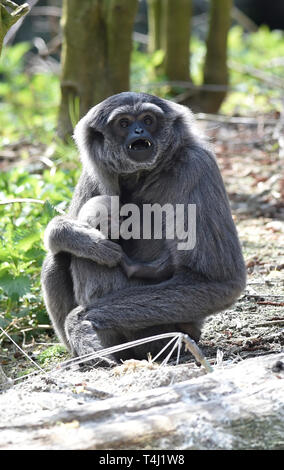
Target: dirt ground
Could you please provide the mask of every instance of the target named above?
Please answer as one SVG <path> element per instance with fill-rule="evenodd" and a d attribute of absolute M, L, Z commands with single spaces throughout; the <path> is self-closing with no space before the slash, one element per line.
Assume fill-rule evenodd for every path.
<path fill-rule="evenodd" d="M 205 127 L 215 149 L 218 161 L 230 199 L 234 218 L 237 226 L 248 270 L 247 288 L 235 305 L 229 310 L 218 314 L 208 319 L 204 327 L 200 343 L 200 347 L 211 364 L 230 363 L 244 360 L 251 357 L 283 352 L 284 336 L 284 178 L 283 172 L 284 162 L 283 148 L 277 146 L 273 137 L 273 127 L 265 125 L 265 117 L 256 125 L 215 123 L 202 121 L 201 125 Z M 153 388 L 184 380 L 203 374 L 204 370 L 196 365 L 190 354 L 184 364 L 177 365 L 173 363 L 162 368 L 145 363 L 132 363 L 115 367 L 91 369 L 54 369 L 50 377 L 42 374 L 15 383 L 13 387 L 0 395 L 0 422 L 11 422 L 14 418 L 38 411 L 60 407 L 72 406 L 73 402 L 81 402 Z M 8 349 L 7 355 L 18 357 L 17 365 L 7 362 L 6 373 L 14 379 L 20 371 L 31 366 L 18 352 L 12 344 Z M 34 343 L 26 351 L 33 354 L 35 361 L 38 351 L 45 347 Z"/>
<path fill-rule="evenodd" d="M 214 316 L 207 321 L 202 336 L 202 347 L 204 352 L 210 358 L 217 349 L 221 350 L 225 359 L 244 358 L 281 351 L 284 343 L 284 206 L 284 176 L 283 171 L 284 155 L 275 148 L 272 136 L 273 129 L 264 125 L 265 119 L 256 126 L 215 124 L 210 122 L 207 130 L 213 142 L 217 156 L 218 163 L 222 173 L 230 200 L 235 222 L 237 226 L 247 266 L 247 289 L 232 309 Z"/>

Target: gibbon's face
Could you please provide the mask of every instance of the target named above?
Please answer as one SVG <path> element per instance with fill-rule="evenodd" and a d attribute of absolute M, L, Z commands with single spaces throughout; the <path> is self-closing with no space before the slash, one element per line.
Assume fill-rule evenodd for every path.
<path fill-rule="evenodd" d="M 74 136 L 82 156 L 84 165 L 97 165 L 114 174 L 127 174 L 146 169 L 152 170 L 159 162 L 165 162 L 174 158 L 174 154 L 177 148 L 183 144 L 184 136 L 188 134 L 188 127 L 186 123 L 190 111 L 184 107 L 156 97 L 142 93 L 124 92 L 108 98 L 90 110 L 84 118 L 76 125 Z"/>
<path fill-rule="evenodd" d="M 157 153 L 157 138 L 159 127 L 161 127 L 162 113 L 157 106 L 148 103 L 141 106 L 141 109 L 136 113 L 118 108 L 111 115 L 108 124 L 110 126 L 113 137 L 124 149 L 125 152 L 133 162 L 151 162 Z"/>

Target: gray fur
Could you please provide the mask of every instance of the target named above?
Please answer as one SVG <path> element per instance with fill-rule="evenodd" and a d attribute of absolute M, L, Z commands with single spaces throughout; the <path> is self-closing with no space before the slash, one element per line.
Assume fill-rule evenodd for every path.
<path fill-rule="evenodd" d="M 112 229 L 116 235 L 117 232 L 119 240 L 120 226 L 121 219 L 119 215 L 119 204 L 115 207 L 116 213 L 111 212 L 114 210 L 111 203 L 111 196 L 96 196 L 88 200 L 81 208 L 78 215 L 78 220 L 85 223 L 94 228 L 99 228 L 101 234 L 106 238 L 110 238 Z M 169 278 L 173 274 L 174 270 L 171 260 L 171 255 L 169 250 L 165 249 L 160 258 L 153 261 L 144 263 L 131 260 L 124 252 L 120 264 L 128 278 L 149 279 L 157 279 L 161 280 Z M 72 257 L 71 266 L 72 275 L 74 286 L 78 286 L 78 281 L 85 270 L 85 260 L 82 258 Z M 81 283 L 83 284 L 89 280 L 87 279 Z"/>
<path fill-rule="evenodd" d="M 78 124 L 75 130 L 75 140 L 79 148 L 83 164 L 83 170 L 75 191 L 68 216 L 54 218 L 47 227 L 45 240 L 49 252 L 43 266 L 42 279 L 44 298 L 56 332 L 76 356 L 104 347 L 159 333 L 178 330 L 187 332 L 198 339 L 203 321 L 206 317 L 229 307 L 237 298 L 245 287 L 245 267 L 236 231 L 223 182 L 213 154 L 205 143 L 197 134 L 192 114 L 187 108 L 150 95 L 130 92 L 113 96 L 93 108 Z M 123 240 L 118 243 L 105 238 L 99 231 L 78 219 L 79 211 L 88 200 L 96 195 L 118 195 L 123 203 L 147 204 L 197 204 L 197 241 L 194 250 L 182 251 L 177 249 L 177 240 Z M 154 152 L 150 160 L 137 162 L 129 158 L 121 141 L 114 138 L 108 119 L 120 107 L 126 107 L 134 114 L 143 110 L 144 103 L 157 105 L 161 111 L 157 112 L 159 125 L 154 135 Z M 168 256 L 174 273 L 166 280 L 159 279 L 159 270 L 156 278 L 141 279 L 133 277 L 128 278 L 121 265 L 124 254 L 139 264 L 165 265 Z M 155 342 L 116 354 L 117 359 L 130 357 L 145 358 L 148 351 L 154 354 L 162 347 Z"/>

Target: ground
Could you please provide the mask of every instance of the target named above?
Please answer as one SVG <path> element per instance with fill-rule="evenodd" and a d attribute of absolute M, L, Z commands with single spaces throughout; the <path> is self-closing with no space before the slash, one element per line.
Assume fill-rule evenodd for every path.
<path fill-rule="evenodd" d="M 205 127 L 214 147 L 230 200 L 234 219 L 237 226 L 247 266 L 248 276 L 247 288 L 236 303 L 230 310 L 218 314 L 208 319 L 204 327 L 200 343 L 200 347 L 211 364 L 227 364 L 244 360 L 251 357 L 283 352 L 284 336 L 284 276 L 284 201 L 283 155 L 273 136 L 273 126 L 265 124 L 271 115 L 253 123 L 234 124 L 227 122 L 201 121 L 201 126 Z M 49 343 L 56 344 L 56 338 L 44 336 L 24 348 L 35 360 L 40 360 L 43 368 L 53 369 L 51 378 L 42 373 L 25 380 L 16 380 L 14 387 L 0 396 L 0 421 L 10 422 L 16 417 L 42 410 L 70 406 L 75 402 L 79 403 L 110 396 L 145 390 L 189 379 L 197 375 L 204 374 L 204 370 L 196 365 L 190 354 L 186 363 L 178 365 L 173 363 L 163 368 L 145 362 L 139 363 L 133 362 L 117 367 L 91 369 L 58 369 L 55 362 L 65 360 L 69 356 L 59 348 L 48 357 Z M 12 344 L 5 348 L 3 360 L 6 374 L 10 377 L 17 378 L 20 372 L 27 372 L 32 366 Z"/>
<path fill-rule="evenodd" d="M 231 310 L 216 315 L 207 321 L 202 337 L 203 350 L 209 356 L 219 348 L 225 358 L 244 358 L 281 351 L 284 343 L 284 275 L 284 202 L 283 155 L 276 152 L 271 135 L 273 129 L 259 121 L 258 126 L 239 124 L 241 125 L 219 124 L 217 128 L 211 122 L 211 130 L 207 130 L 212 137 L 219 164 L 229 196 L 235 222 L 237 226 L 246 262 L 248 275 L 246 290 Z"/>

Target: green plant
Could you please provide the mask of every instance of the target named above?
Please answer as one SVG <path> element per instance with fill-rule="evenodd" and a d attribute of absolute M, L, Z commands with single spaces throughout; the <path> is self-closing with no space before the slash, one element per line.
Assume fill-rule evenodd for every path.
<path fill-rule="evenodd" d="M 36 329 L 41 324 L 49 323 L 45 308 L 43 304 L 40 286 L 40 272 L 45 252 L 43 245 L 43 236 L 44 230 L 49 220 L 58 214 L 57 209 L 65 210 L 70 199 L 78 174 L 78 169 L 66 171 L 58 169 L 52 176 L 49 171 L 45 171 L 40 175 L 30 173 L 23 169 L 15 169 L 2 175 L 0 182 L 0 201 L 4 202 L 0 207 L 0 325 L 6 329 L 13 321 L 13 325 L 16 329 L 29 328 Z M 44 205 L 32 202 L 18 202 L 9 204 L 9 200 L 13 198 L 23 199 L 29 198 L 45 201 Z"/>
<path fill-rule="evenodd" d="M 235 26 L 230 31 L 228 42 L 229 54 L 230 80 L 231 86 L 235 89 L 228 96 L 222 107 L 221 111 L 225 113 L 253 113 L 270 111 L 275 109 L 280 111 L 282 107 L 281 100 L 282 100 L 284 83 L 283 80 L 284 64 L 282 59 L 284 54 L 284 34 L 280 31 L 271 31 L 265 26 L 260 27 L 256 33 L 245 34 L 240 26 Z M 282 87 L 277 86 L 277 79 L 282 79 Z"/>
<path fill-rule="evenodd" d="M 51 132 L 55 133 L 57 110 L 59 99 L 59 79 L 56 75 L 49 73 L 41 73 L 31 74 L 25 64 L 25 57 L 30 48 L 29 43 L 19 43 L 12 47 L 5 48 L 1 57 L 0 66 L 0 125 L 1 129 L 0 146 L 19 139 L 31 142 L 39 140 L 45 144 L 51 137 Z"/>
<path fill-rule="evenodd" d="M 47 365 L 51 363 L 58 362 L 60 362 L 66 357 L 67 353 L 66 347 L 60 344 L 56 344 L 58 345 L 51 346 L 41 352 L 37 355 L 37 360 L 42 366 Z"/>

